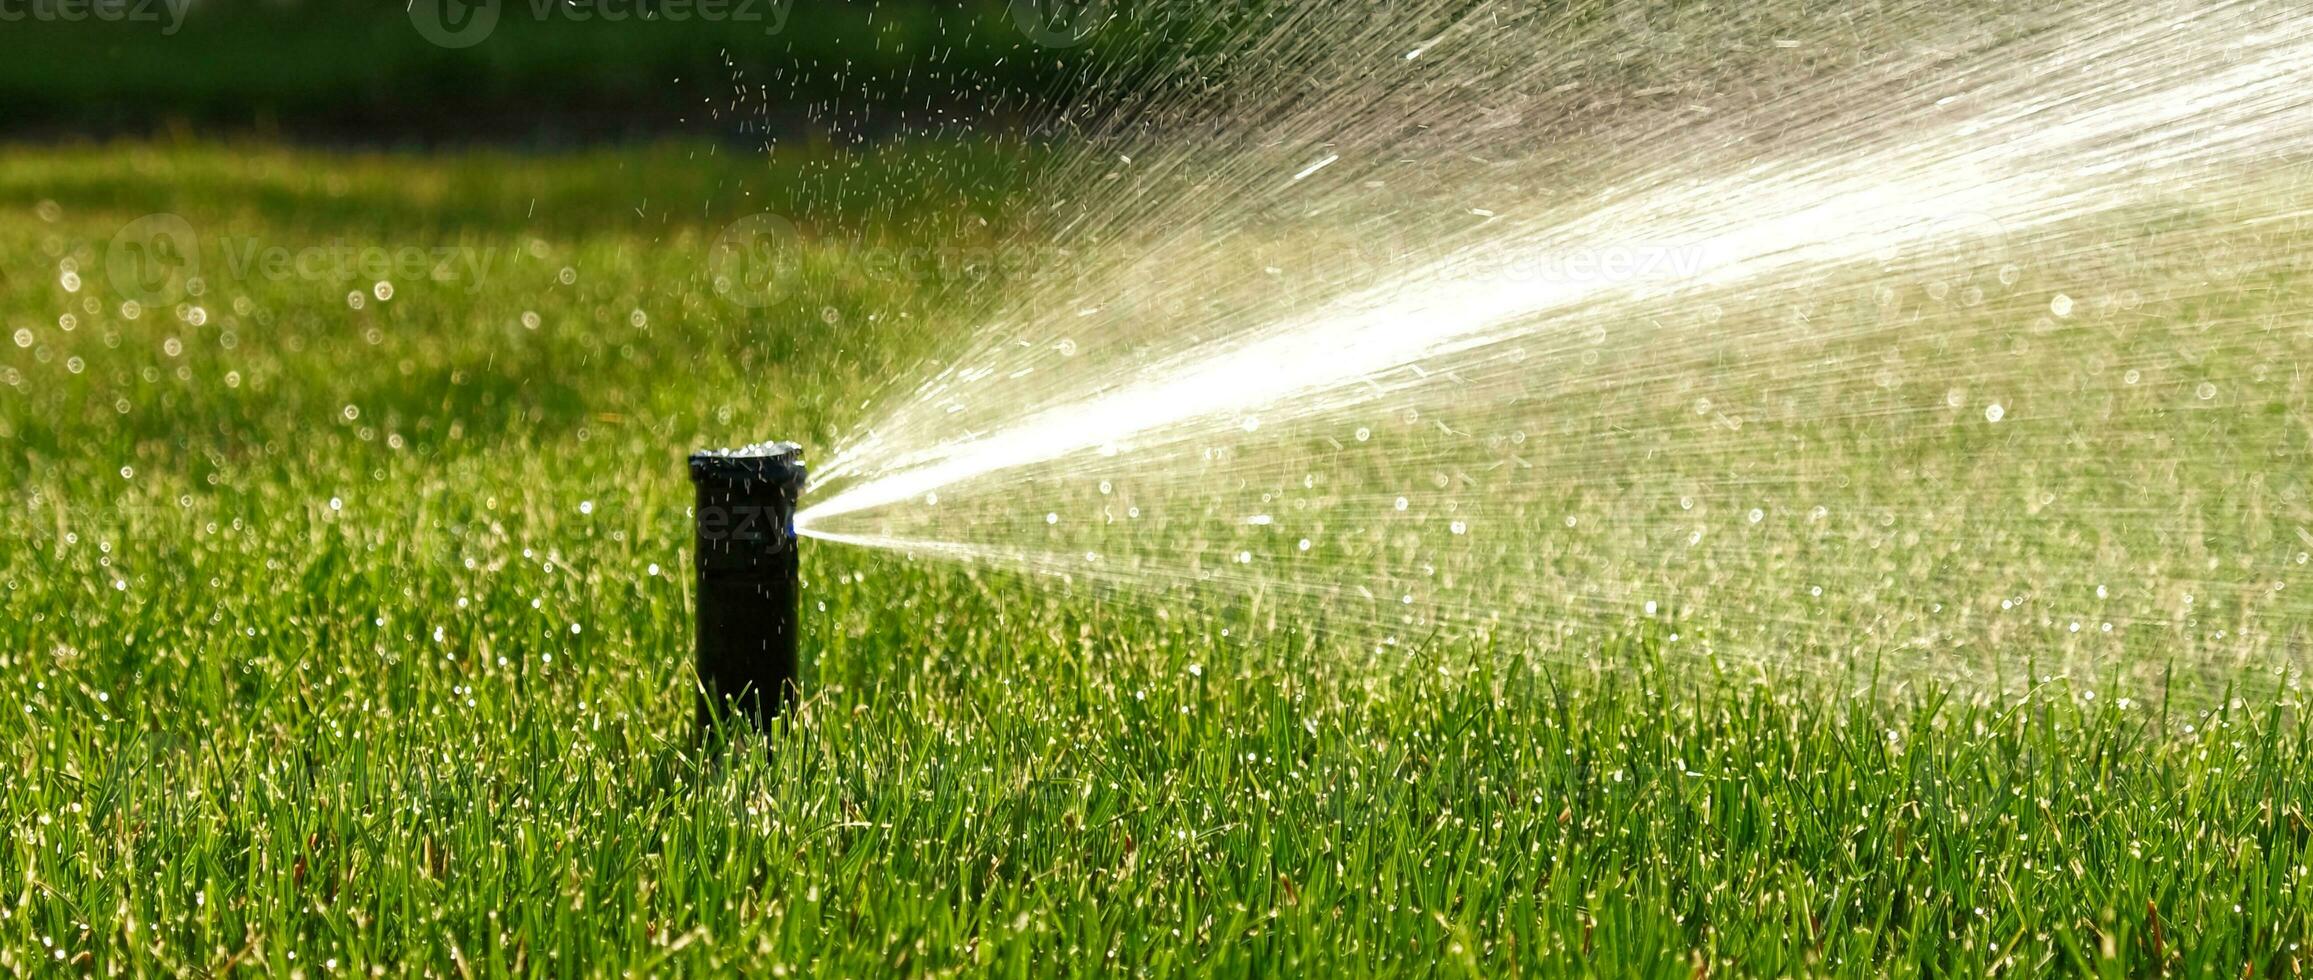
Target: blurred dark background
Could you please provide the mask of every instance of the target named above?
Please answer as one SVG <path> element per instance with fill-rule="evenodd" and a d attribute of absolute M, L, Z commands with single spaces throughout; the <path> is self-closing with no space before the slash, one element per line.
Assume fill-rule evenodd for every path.
<path fill-rule="evenodd" d="M 668 138 L 710 138 L 742 145 L 799 140 L 865 141 L 893 133 L 980 129 L 1020 119 L 1081 75 L 1088 60 L 1114 56 L 1122 32 L 1083 29 L 1113 16 L 1098 0 L 395 0 L 0 0 L 0 139 L 15 141 L 244 136 L 335 145 L 414 148 L 476 143 L 547 147 Z"/>

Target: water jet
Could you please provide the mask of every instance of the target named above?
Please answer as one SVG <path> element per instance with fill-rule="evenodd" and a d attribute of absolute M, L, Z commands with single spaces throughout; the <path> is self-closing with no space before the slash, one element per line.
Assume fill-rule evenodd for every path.
<path fill-rule="evenodd" d="M 767 442 L 743 448 L 696 452 L 689 457 L 689 470 L 696 492 L 694 566 L 697 586 L 695 663 L 699 684 L 698 718 L 703 729 L 719 715 L 737 715 L 760 727 L 790 705 L 798 691 L 796 624 L 799 571 L 794 515 L 807 473 L 799 445 L 791 442 Z"/>

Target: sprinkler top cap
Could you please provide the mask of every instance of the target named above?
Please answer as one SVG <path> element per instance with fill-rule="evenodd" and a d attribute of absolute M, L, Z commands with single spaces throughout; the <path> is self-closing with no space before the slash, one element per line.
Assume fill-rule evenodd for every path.
<path fill-rule="evenodd" d="M 688 460 L 693 482 L 760 483 L 801 483 L 804 471 L 801 445 L 793 442 L 768 441 L 735 449 L 726 448 L 693 453 Z"/>

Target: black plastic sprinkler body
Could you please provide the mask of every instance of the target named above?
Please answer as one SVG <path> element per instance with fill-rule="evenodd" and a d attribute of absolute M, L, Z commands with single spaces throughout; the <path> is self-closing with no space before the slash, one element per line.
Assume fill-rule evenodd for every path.
<path fill-rule="evenodd" d="M 796 615 L 798 602 L 799 568 L 794 516 L 806 473 L 799 445 L 775 441 L 741 449 L 694 453 L 688 463 L 696 494 L 696 668 L 702 689 L 697 712 L 703 729 L 717 711 L 742 716 L 759 727 L 788 707 L 798 692 Z"/>

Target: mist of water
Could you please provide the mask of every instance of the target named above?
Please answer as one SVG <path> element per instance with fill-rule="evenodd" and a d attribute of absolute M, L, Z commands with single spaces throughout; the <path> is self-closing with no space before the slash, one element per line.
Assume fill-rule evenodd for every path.
<path fill-rule="evenodd" d="M 2302 353 L 2313 349 L 2313 306 L 2290 290 L 2312 242 L 2303 169 L 2313 146 L 2313 22 L 2280 6 L 2222 1 L 1991 8 L 1627 5 L 1538 9 L 1507 3 L 1313 4 L 1192 38 L 1232 58 L 1182 64 L 1187 81 L 1094 79 L 1079 150 L 1044 178 L 1044 267 L 958 298 L 957 355 L 877 404 L 821 468 L 799 527 L 814 537 L 1035 572 L 1168 612 L 1224 597 L 1266 610 L 1267 626 L 1325 629 L 1382 652 L 1443 633 L 1483 636 L 1536 657 L 1583 658 L 1602 634 L 1646 629 L 1670 648 L 1723 662 L 1814 669 L 1883 658 L 1960 680 L 2156 663 L 2227 676 L 2284 672 L 2303 658 L 2313 425 Z"/>

